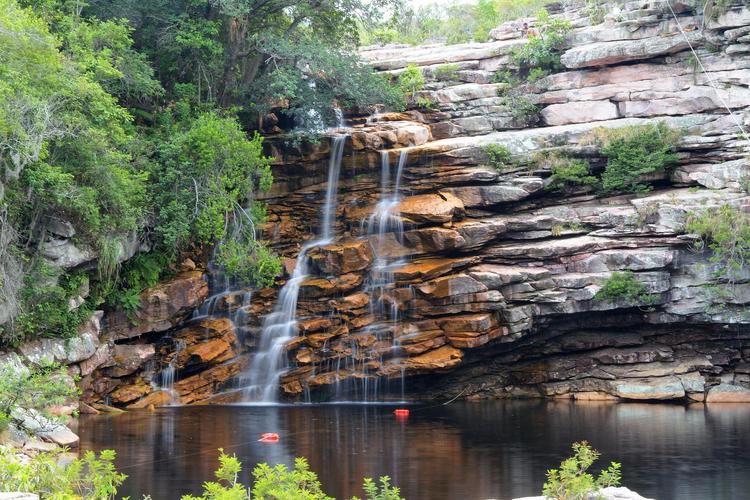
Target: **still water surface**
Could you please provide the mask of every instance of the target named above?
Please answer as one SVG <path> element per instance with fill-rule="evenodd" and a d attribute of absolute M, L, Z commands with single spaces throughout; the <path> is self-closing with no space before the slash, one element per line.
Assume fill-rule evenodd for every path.
<path fill-rule="evenodd" d="M 291 464 L 295 456 L 305 456 L 319 476 L 326 492 L 340 499 L 360 494 L 361 477 L 390 475 L 407 499 L 506 499 L 540 493 L 545 471 L 568 456 L 571 442 L 586 440 L 603 453 L 602 460 L 623 462 L 624 484 L 645 496 L 662 500 L 750 499 L 750 406 L 728 404 L 708 407 L 658 404 L 613 404 L 528 401 L 474 402 L 429 408 L 413 406 L 408 420 L 394 418 L 392 406 L 366 405 L 185 407 L 161 409 L 155 412 L 132 412 L 117 416 L 82 417 L 79 429 L 83 449 L 116 448 L 118 468 L 130 476 L 120 493 L 136 498 L 149 493 L 156 500 L 179 498 L 181 493 L 200 493 L 202 481 L 213 479 L 218 447 L 235 454 L 246 465 L 245 482 L 251 465 L 260 462 Z M 261 432 L 279 432 L 281 441 L 274 444 L 256 442 Z"/>

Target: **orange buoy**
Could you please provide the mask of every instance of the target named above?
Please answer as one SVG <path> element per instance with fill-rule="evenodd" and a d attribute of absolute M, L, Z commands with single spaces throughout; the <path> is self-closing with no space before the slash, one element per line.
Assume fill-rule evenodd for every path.
<path fill-rule="evenodd" d="M 263 442 L 278 442 L 280 438 L 280 436 L 276 433 L 263 433 L 258 441 Z"/>
<path fill-rule="evenodd" d="M 395 416 L 402 417 L 410 416 L 409 415 L 410 413 L 408 409 L 395 409 L 394 412 Z"/>

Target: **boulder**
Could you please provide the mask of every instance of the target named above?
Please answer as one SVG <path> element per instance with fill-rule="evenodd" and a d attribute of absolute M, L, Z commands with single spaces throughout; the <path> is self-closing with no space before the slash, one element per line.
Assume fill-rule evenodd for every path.
<path fill-rule="evenodd" d="M 14 420 L 20 421 L 20 426 L 23 430 L 44 440 L 61 446 L 70 447 L 77 447 L 80 438 L 62 423 L 50 419 L 33 409 L 27 410 L 19 408 L 15 408 L 12 413 Z"/>
<path fill-rule="evenodd" d="M 439 224 L 449 222 L 463 217 L 464 210 L 464 206 L 461 200 L 449 193 L 442 193 L 438 193 L 412 196 L 404 199 L 398 205 L 396 210 L 405 221 L 415 223 L 428 223 Z"/>

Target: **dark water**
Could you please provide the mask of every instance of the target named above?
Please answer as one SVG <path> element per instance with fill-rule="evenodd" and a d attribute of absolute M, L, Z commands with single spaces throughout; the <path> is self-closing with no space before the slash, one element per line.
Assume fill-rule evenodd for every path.
<path fill-rule="evenodd" d="M 149 492 L 155 500 L 179 498 L 181 493 L 199 493 L 203 481 L 213 478 L 218 447 L 238 456 L 249 470 L 256 462 L 291 463 L 295 456 L 306 456 L 321 480 L 325 491 L 339 499 L 359 495 L 362 476 L 390 475 L 407 499 L 502 499 L 539 494 L 546 470 L 568 456 L 571 442 L 586 440 L 603 453 L 603 460 L 623 462 L 624 484 L 645 496 L 660 499 L 750 499 L 750 406 L 729 404 L 710 407 L 646 404 L 619 404 L 515 401 L 509 402 L 459 403 L 434 408 L 411 407 L 412 415 L 406 420 L 395 419 L 389 406 L 340 405 L 269 407 L 195 407 L 82 418 L 79 430 L 83 449 L 116 448 L 119 468 L 130 476 L 120 493 L 136 498 Z M 269 445 L 255 441 L 262 432 L 279 432 L 281 442 Z"/>

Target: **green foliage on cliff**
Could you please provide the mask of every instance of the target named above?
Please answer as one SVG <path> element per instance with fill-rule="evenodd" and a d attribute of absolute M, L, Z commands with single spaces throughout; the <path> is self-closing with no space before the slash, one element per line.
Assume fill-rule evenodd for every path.
<path fill-rule="evenodd" d="M 569 21 L 561 19 L 551 19 L 548 13 L 542 9 L 537 14 L 536 29 L 538 34 L 529 36 L 528 42 L 512 52 L 513 59 L 519 66 L 527 71 L 535 69 L 557 71 L 563 68 L 560 60 L 565 44 L 567 34 L 571 31 L 572 27 Z"/>
<path fill-rule="evenodd" d="M 574 455 L 561 463 L 559 469 L 552 469 L 547 472 L 547 480 L 543 487 L 542 495 L 555 500 L 585 500 L 596 496 L 596 492 L 602 488 L 619 485 L 621 478 L 621 464 L 613 462 L 596 477 L 588 471 L 596 460 L 600 457 L 600 453 L 592 448 L 586 441 L 572 444 Z"/>
<path fill-rule="evenodd" d="M 674 150 L 681 136 L 681 132 L 670 128 L 663 122 L 645 125 L 616 128 L 597 128 L 582 139 L 581 144 L 593 144 L 600 147 L 603 154 L 607 159 L 607 164 L 601 178 L 601 187 L 606 192 L 645 192 L 651 189 L 650 185 L 643 181 L 644 176 L 664 173 L 678 160 Z"/>
<path fill-rule="evenodd" d="M 635 275 L 632 271 L 627 270 L 622 272 L 614 272 L 604 283 L 602 287 L 596 294 L 594 298 L 596 300 L 611 302 L 622 300 L 633 303 L 649 305 L 654 303 L 657 297 L 649 293 L 645 285 L 638 281 Z"/>
<path fill-rule="evenodd" d="M 750 214 L 735 206 L 723 205 L 719 207 L 713 207 L 688 214 L 685 226 L 685 232 L 698 235 L 700 239 L 695 243 L 695 247 L 699 250 L 707 249 L 711 251 L 710 262 L 716 264 L 715 277 L 720 281 L 731 284 L 746 276 L 750 262 Z"/>
<path fill-rule="evenodd" d="M 92 451 L 85 451 L 81 458 L 77 458 L 63 466 L 62 452 L 41 453 L 31 458 L 25 463 L 19 462 L 11 448 L 0 446 L 0 491 L 11 492 L 34 492 L 43 498 L 62 499 L 94 499 L 103 500 L 116 498 L 117 489 L 128 476 L 117 472 L 114 464 L 115 452 L 111 450 L 103 450 L 97 455 Z"/>
<path fill-rule="evenodd" d="M 506 146 L 499 144 L 489 144 L 482 148 L 488 159 L 491 166 L 500 171 L 513 167 L 514 163 L 511 151 Z"/>
<path fill-rule="evenodd" d="M 543 150 L 532 155 L 532 161 L 534 169 L 548 169 L 551 173 L 550 181 L 548 185 L 549 189 L 565 190 L 579 186 L 594 186 L 598 184 L 598 180 L 596 176 L 591 175 L 591 168 L 588 161 L 572 158 L 567 155 L 556 151 Z"/>
<path fill-rule="evenodd" d="M 71 398 L 76 397 L 78 392 L 67 372 L 67 368 L 48 361 L 44 360 L 37 366 L 26 367 L 4 362 L 0 363 L 0 432 L 4 430 L 10 422 L 15 420 L 18 426 L 22 427 L 22 420 L 17 419 L 14 410 L 21 408 L 25 411 L 34 411 L 53 422 L 60 420 L 47 412 L 47 408 L 53 405 L 61 405 Z M 0 479 L 2 478 L 2 467 L 0 467 Z M 4 481 L 0 480 L 1 486 Z"/>
<path fill-rule="evenodd" d="M 397 85 L 401 92 L 412 99 L 415 93 L 423 89 L 425 83 L 425 79 L 420 68 L 416 65 L 410 64 L 398 75 L 397 81 Z"/>
<path fill-rule="evenodd" d="M 36 337 L 53 337 L 70 338 L 77 335 L 79 326 L 90 316 L 92 310 L 88 304 L 84 303 L 75 308 L 71 308 L 71 301 L 77 299 L 88 285 L 88 277 L 83 273 L 69 274 L 61 273 L 56 269 L 44 264 L 40 264 L 26 275 L 25 285 L 21 293 L 22 309 L 11 325 L 4 330 L 5 340 L 11 344 L 16 344 L 25 338 Z"/>

